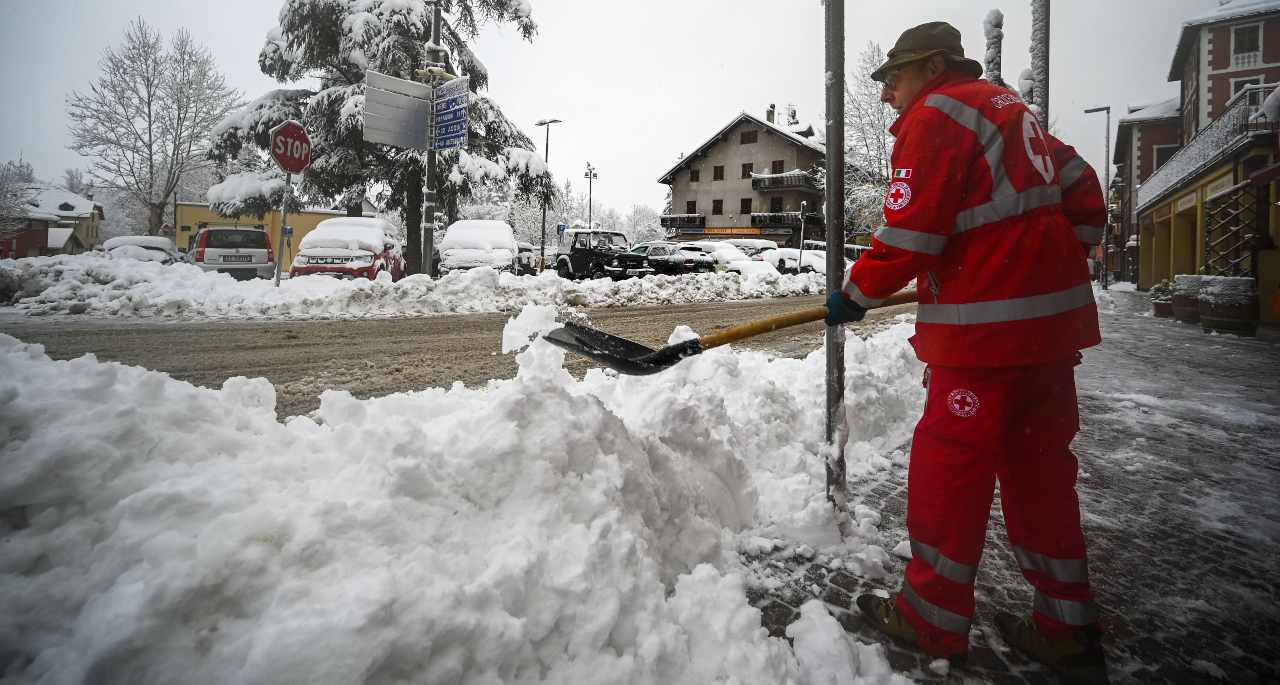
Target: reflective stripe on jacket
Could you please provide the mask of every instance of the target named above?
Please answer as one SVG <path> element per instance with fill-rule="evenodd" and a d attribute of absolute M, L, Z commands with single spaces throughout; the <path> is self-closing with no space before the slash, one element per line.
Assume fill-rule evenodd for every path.
<path fill-rule="evenodd" d="M 873 248 L 851 266 L 844 293 L 862 306 L 874 306 L 915 278 L 920 294 L 917 330 L 912 342 L 921 361 L 944 366 L 1016 366 L 1060 360 L 1100 340 L 1088 269 L 1076 232 L 1063 210 L 1064 192 L 1054 160 L 1054 145 L 1028 109 L 1011 92 L 983 81 L 949 71 L 930 84 L 894 124 L 893 176 L 885 198 L 885 226 L 873 236 Z"/>
<path fill-rule="evenodd" d="M 1047 139 L 1060 175 L 1060 186 L 1062 190 L 1062 211 L 1072 225 L 1078 240 L 1088 248 L 1102 244 L 1107 217 L 1103 191 L 1095 170 L 1070 146 L 1049 135 Z"/>

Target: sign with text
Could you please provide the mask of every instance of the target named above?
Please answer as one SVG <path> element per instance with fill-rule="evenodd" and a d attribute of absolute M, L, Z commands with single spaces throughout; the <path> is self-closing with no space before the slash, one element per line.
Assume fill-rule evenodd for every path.
<path fill-rule="evenodd" d="M 459 78 L 447 82 L 434 89 L 433 110 L 434 121 L 431 138 L 431 149 L 436 151 L 466 147 L 467 141 L 467 111 L 469 100 L 469 78 Z"/>
<path fill-rule="evenodd" d="M 367 71 L 365 101 L 363 113 L 363 137 L 364 141 L 411 149 L 426 150 L 429 143 L 432 89 L 426 84 L 393 77 L 374 71 Z"/>
<path fill-rule="evenodd" d="M 311 141 L 303 126 L 298 121 L 288 120 L 272 128 L 269 134 L 270 148 L 270 154 L 279 167 L 288 174 L 298 174 L 303 172 L 311 161 Z"/>

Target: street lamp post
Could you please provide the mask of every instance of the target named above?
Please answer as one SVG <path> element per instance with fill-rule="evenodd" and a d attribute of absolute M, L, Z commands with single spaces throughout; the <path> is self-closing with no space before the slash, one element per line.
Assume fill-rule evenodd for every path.
<path fill-rule="evenodd" d="M 592 214 L 593 204 L 593 182 L 598 176 L 594 167 L 588 161 L 586 171 L 583 176 L 588 180 L 589 184 L 588 217 L 588 230 L 594 230 Z"/>
<path fill-rule="evenodd" d="M 797 275 L 803 272 L 803 260 L 805 229 L 806 217 L 807 201 L 801 201 L 800 206 L 800 221 L 799 244 L 799 256 L 797 262 Z"/>
<path fill-rule="evenodd" d="M 547 201 L 547 194 L 544 190 L 542 201 L 542 217 L 539 271 L 542 271 L 545 267 L 546 225 Z M 539 120 L 535 125 L 545 127 L 546 133 L 544 147 L 544 160 L 549 166 L 549 133 L 552 124 L 559 123 L 563 123 L 560 119 L 551 118 Z"/>
<path fill-rule="evenodd" d="M 1111 108 L 1106 106 L 1083 110 L 1087 114 L 1101 112 L 1106 113 L 1104 174 L 1105 178 L 1103 187 L 1104 207 L 1107 210 L 1103 233 L 1102 246 L 1102 268 L 1099 276 L 1101 289 L 1108 289 L 1109 271 L 1110 237 L 1110 208 L 1108 195 L 1110 191 L 1110 167 L 1111 163 L 1110 142 L 1110 114 Z"/>

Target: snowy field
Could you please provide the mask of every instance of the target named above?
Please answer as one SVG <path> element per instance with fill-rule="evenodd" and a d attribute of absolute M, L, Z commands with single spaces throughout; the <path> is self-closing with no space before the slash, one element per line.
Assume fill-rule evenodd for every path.
<path fill-rule="evenodd" d="M 848 572 L 883 578 L 886 550 L 878 545 L 878 513 L 858 507 L 853 538 L 841 544 L 823 495 L 823 355 L 790 360 L 721 347 L 653 377 L 623 377 L 595 369 L 578 382 L 562 369 L 563 351 L 529 337 L 554 325 L 555 308 L 531 305 L 507 325 L 502 346 L 518 356 L 519 375 L 475 390 L 457 386 L 363 400 L 330 390 L 313 416 L 276 420 L 274 388 L 264 379 L 232 378 L 217 390 L 195 387 L 165 374 L 84 357 L 53 362 L 37 347 L 0 334 L 0 525 L 6 545 L 0 563 L 0 656 L 10 663 L 9 682 L 185 683 L 500 683 L 812 683 L 897 682 L 879 646 L 858 644 L 815 600 L 788 631 L 795 644 L 768 636 L 745 593 L 749 581 L 735 552 L 791 546 L 799 553 L 841 559 Z M 867 340 L 848 337 L 849 477 L 870 479 L 906 458 L 893 448 L 906 442 L 923 400 L 919 365 L 906 342 L 912 327 L 904 320 Z M 100 286 L 85 302 L 115 303 Z M 375 283 L 360 290 L 372 293 L 395 286 Z"/>
<path fill-rule="evenodd" d="M 537 276 L 515 276 L 485 268 L 453 273 L 437 281 L 421 276 L 392 281 L 340 280 L 322 275 L 283 280 L 277 289 L 270 280 L 239 281 L 186 264 L 167 265 L 88 254 L 0 261 L 0 304 L 15 300 L 16 309 L 31 315 L 72 314 L 112 317 L 151 317 L 181 319 L 306 319 L 422 316 L 453 313 L 517 312 L 527 304 L 593 307 L 677 304 L 818 294 L 825 290 L 822 274 L 789 275 L 755 274 L 744 278 L 735 273 L 696 274 L 678 277 L 659 276 L 615 282 L 610 280 L 568 281 L 549 271 Z"/>

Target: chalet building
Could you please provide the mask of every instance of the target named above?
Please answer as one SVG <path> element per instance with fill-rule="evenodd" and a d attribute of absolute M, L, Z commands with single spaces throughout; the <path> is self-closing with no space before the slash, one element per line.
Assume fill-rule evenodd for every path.
<path fill-rule="evenodd" d="M 92 197 L 84 197 L 50 184 L 34 183 L 26 186 L 21 190 L 24 200 L 20 216 L 0 217 L 7 225 L 0 240 L 0 258 L 15 258 L 80 253 L 92 248 L 99 242 L 100 225 L 104 217 L 103 205 L 93 202 Z"/>
<path fill-rule="evenodd" d="M 822 210 L 823 194 L 812 172 L 825 163 L 825 146 L 815 139 L 813 127 L 797 123 L 793 110 L 786 125 L 776 122 L 775 108 L 771 105 L 764 120 L 743 112 L 662 175 L 659 182 L 670 186 L 672 213 L 661 217 L 661 224 L 674 240 L 746 238 L 766 238 L 785 246 L 799 247 L 802 208 L 806 217 L 805 236 L 822 237 L 824 227 Z"/>
<path fill-rule="evenodd" d="M 1178 99 L 1131 110 L 1120 122 L 1114 160 L 1118 171 L 1111 195 L 1119 230 L 1111 250 L 1111 267 L 1144 290 L 1159 281 L 1182 273 L 1256 278 L 1262 322 L 1280 323 L 1280 315 L 1273 303 L 1280 302 L 1280 215 L 1275 202 L 1280 201 L 1280 156 L 1277 152 L 1277 131 L 1280 127 L 1280 0 L 1224 0 L 1214 9 L 1184 22 L 1172 58 L 1168 80 L 1181 82 Z"/>

